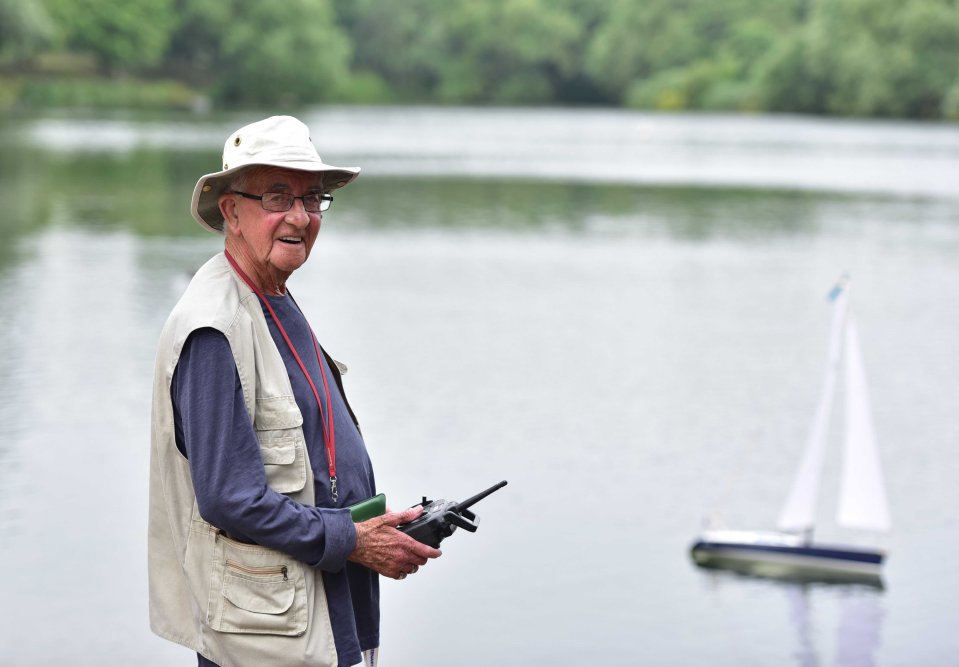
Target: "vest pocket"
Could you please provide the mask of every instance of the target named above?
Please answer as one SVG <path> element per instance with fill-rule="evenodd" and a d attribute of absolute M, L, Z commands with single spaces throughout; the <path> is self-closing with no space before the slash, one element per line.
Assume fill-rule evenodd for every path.
<path fill-rule="evenodd" d="M 254 426 L 259 441 L 268 484 L 275 491 L 286 494 L 298 492 L 305 488 L 307 480 L 307 457 L 305 441 L 302 431 L 302 418 L 293 397 L 258 398 L 255 409 Z"/>
<path fill-rule="evenodd" d="M 213 580 L 211 590 L 211 628 L 220 632 L 296 636 L 304 633 L 307 625 L 307 598 L 304 572 L 300 563 L 277 551 L 256 545 L 245 545 L 218 534 L 216 541 Z"/>
<path fill-rule="evenodd" d="M 301 490 L 305 487 L 307 478 L 307 468 L 305 444 L 302 437 L 284 432 L 268 431 L 257 432 L 260 441 L 261 453 L 263 460 L 268 486 L 279 493 L 293 493 Z"/>

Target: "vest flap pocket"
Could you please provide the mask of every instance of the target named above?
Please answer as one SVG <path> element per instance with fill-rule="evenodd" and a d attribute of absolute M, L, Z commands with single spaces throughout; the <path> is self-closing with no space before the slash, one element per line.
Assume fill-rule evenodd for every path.
<path fill-rule="evenodd" d="M 261 453 L 264 465 L 288 465 L 294 463 L 296 456 L 296 449 L 294 437 L 287 437 L 280 440 L 265 442 L 261 442 Z"/>
<path fill-rule="evenodd" d="M 288 494 L 300 492 L 306 487 L 308 461 L 305 442 L 301 428 L 302 416 L 292 396 L 257 398 L 255 410 L 254 425 L 259 443 L 268 485 L 277 492 Z"/>
<path fill-rule="evenodd" d="M 263 431 L 287 429 L 299 427 L 303 424 L 302 416 L 292 395 L 271 397 L 257 398 L 255 405 L 254 426 L 256 430 Z"/>
<path fill-rule="evenodd" d="M 210 593 L 210 614 L 208 622 L 210 628 L 219 632 L 246 634 L 266 634 L 292 636 L 302 635 L 306 628 L 308 615 L 306 582 L 303 565 L 281 553 L 262 546 L 239 543 L 224 536 L 219 535 L 216 539 Z"/>
<path fill-rule="evenodd" d="M 286 436 L 269 440 L 261 439 L 261 450 L 267 482 L 270 488 L 280 493 L 295 493 L 304 489 L 307 482 L 307 457 L 305 445 L 301 438 L 290 436 Z"/>
<path fill-rule="evenodd" d="M 259 614 L 283 614 L 291 608 L 295 597 L 295 588 L 293 582 L 283 577 L 286 575 L 272 576 L 266 575 L 259 580 L 254 576 L 236 576 L 228 572 L 225 576 L 223 594 L 228 601 L 240 609 Z M 226 568 L 231 569 L 229 563 Z"/>

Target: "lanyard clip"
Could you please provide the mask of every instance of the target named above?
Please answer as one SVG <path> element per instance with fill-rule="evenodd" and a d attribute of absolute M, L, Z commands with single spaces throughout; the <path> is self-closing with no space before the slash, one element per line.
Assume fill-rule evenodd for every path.
<path fill-rule="evenodd" d="M 338 498 L 337 479 L 335 475 L 330 475 L 330 482 L 332 501 L 334 505 L 338 502 Z"/>

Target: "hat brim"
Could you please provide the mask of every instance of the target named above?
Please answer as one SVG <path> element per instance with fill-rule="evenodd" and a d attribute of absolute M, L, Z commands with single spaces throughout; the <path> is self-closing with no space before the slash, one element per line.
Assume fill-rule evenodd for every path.
<path fill-rule="evenodd" d="M 200 225 L 211 232 L 224 234 L 224 220 L 219 209 L 219 197 L 224 194 L 237 173 L 252 167 L 276 167 L 290 170 L 324 174 L 324 190 L 329 191 L 344 187 L 354 180 L 360 173 L 360 167 L 337 167 L 314 161 L 307 162 L 274 162 L 250 163 L 229 169 L 204 175 L 196 183 L 191 202 L 191 214 Z"/>

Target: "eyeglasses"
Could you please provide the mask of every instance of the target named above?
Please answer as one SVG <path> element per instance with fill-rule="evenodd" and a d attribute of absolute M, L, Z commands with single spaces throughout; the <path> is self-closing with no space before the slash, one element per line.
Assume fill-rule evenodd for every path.
<path fill-rule="evenodd" d="M 333 200 L 332 194 L 326 193 L 309 193 L 298 197 L 287 193 L 268 192 L 260 196 L 238 191 L 232 191 L 232 193 L 254 200 L 260 201 L 263 209 L 273 212 L 284 212 L 291 209 L 295 199 L 301 199 L 305 210 L 309 212 L 322 212 L 329 209 Z"/>

